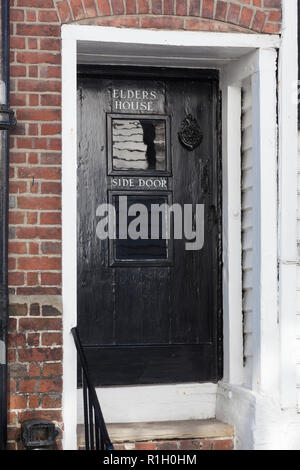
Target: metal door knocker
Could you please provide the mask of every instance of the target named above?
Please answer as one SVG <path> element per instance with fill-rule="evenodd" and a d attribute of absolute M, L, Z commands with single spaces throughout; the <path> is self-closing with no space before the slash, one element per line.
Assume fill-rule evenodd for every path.
<path fill-rule="evenodd" d="M 178 132 L 178 137 L 180 142 L 187 150 L 191 151 L 198 147 L 201 143 L 203 138 L 203 134 L 197 121 L 191 114 L 190 114 L 185 117 L 186 118 L 182 121 L 180 129 Z"/>

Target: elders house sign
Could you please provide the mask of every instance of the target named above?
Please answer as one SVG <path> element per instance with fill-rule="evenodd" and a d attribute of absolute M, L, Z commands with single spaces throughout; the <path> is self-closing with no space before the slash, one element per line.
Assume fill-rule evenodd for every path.
<path fill-rule="evenodd" d="M 124 83 L 119 86 L 115 86 L 111 89 L 112 107 L 113 112 L 137 113 L 138 114 L 155 114 L 164 113 L 165 93 L 163 85 L 158 82 L 152 82 L 145 81 L 143 88 L 135 86 L 134 82 L 125 88 Z"/>

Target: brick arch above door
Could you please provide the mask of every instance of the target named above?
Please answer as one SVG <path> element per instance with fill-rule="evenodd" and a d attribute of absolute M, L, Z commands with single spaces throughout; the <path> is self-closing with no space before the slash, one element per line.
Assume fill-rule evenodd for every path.
<path fill-rule="evenodd" d="M 229 32 L 248 32 L 275 34 L 280 33 L 281 25 L 281 0 L 179 0 L 67 0 L 54 0 L 59 19 L 62 24 L 71 23 L 95 24 L 105 26 L 111 26 L 161 29 L 178 29 Z"/>

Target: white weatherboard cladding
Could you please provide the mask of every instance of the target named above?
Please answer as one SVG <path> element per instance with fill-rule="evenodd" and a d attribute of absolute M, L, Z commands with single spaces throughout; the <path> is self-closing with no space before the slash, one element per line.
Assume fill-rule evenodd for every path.
<path fill-rule="evenodd" d="M 217 405 L 217 418 L 235 425 L 236 449 L 300 449 L 300 414 L 296 414 L 296 361 L 298 370 L 297 388 L 300 392 L 300 303 L 296 306 L 296 291 L 299 299 L 300 285 L 300 266 L 297 267 L 297 291 L 296 286 L 296 197 L 298 190 L 298 247 L 300 240 L 299 194 L 300 184 L 300 135 L 298 146 L 298 189 L 296 178 L 297 110 L 292 95 L 297 79 L 297 7 L 296 0 L 282 2 L 283 12 L 283 23 L 281 44 L 278 52 L 277 113 L 274 107 L 276 100 L 274 93 L 274 74 L 269 73 L 274 66 L 266 49 L 262 55 L 258 73 L 252 73 L 252 124 L 253 146 L 252 159 L 253 191 L 252 195 L 253 223 L 252 247 L 254 255 L 252 286 L 253 291 L 251 308 L 252 314 L 251 328 L 245 325 L 244 331 L 252 332 L 252 367 L 251 388 L 236 386 L 232 382 L 228 384 L 220 383 L 218 388 Z M 275 267 L 274 221 L 278 227 L 277 260 L 278 271 Z M 274 212 L 275 190 L 274 183 L 277 178 L 277 218 Z M 294 345 L 297 341 L 297 360 Z M 278 140 L 274 129 L 278 128 Z M 244 148 L 242 144 L 242 158 L 244 158 Z M 277 282 L 273 277 L 278 272 Z M 241 190 L 245 191 L 244 181 Z M 278 148 L 273 147 L 278 141 Z M 245 270 L 244 263 L 241 271 Z M 245 280 L 243 286 L 245 292 Z"/>
<path fill-rule="evenodd" d="M 300 414 L 300 131 L 298 134 L 298 157 L 297 180 L 297 194 L 298 198 L 297 223 L 297 232 L 298 254 L 298 258 L 299 260 L 297 268 L 297 305 L 296 328 L 296 350 L 297 372 L 297 401 L 298 411 Z"/>
<path fill-rule="evenodd" d="M 252 117 L 252 98 L 251 79 L 243 80 L 242 89 L 242 105 L 241 128 L 242 135 L 241 144 L 241 187 L 242 193 L 241 197 L 242 239 L 242 287 L 243 293 L 242 297 L 243 319 L 243 344 L 244 366 L 244 384 L 251 387 L 252 379 L 252 326 L 253 304 L 252 298 L 253 296 L 253 168 Z"/>

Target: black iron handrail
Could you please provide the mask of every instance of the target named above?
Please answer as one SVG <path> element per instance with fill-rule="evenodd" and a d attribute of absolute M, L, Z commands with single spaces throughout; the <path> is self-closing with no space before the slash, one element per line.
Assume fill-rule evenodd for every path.
<path fill-rule="evenodd" d="M 73 327 L 71 330 L 76 347 L 81 368 L 82 376 L 83 397 L 84 413 L 85 441 L 85 446 L 86 450 L 115 450 L 109 436 L 95 389 L 95 388 L 91 381 L 88 370 L 87 363 L 83 348 L 80 339 L 77 328 Z"/>

